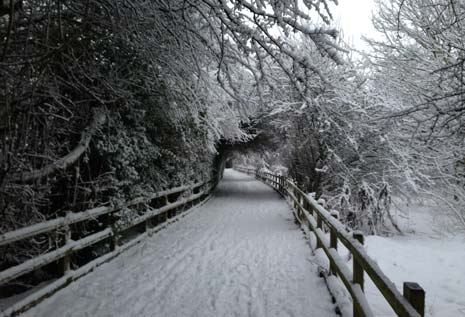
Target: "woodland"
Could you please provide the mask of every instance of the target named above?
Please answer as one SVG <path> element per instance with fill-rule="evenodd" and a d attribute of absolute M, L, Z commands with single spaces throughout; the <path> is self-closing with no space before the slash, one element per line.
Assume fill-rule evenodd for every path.
<path fill-rule="evenodd" d="M 338 0 L 150 0 L 1 0 L 0 10 L 0 234 L 56 217 L 106 204 L 114 204 L 176 186 L 218 177 L 226 164 L 241 165 L 273 171 L 290 177 L 305 191 L 325 200 L 326 208 L 339 211 L 341 221 L 348 226 L 376 236 L 400 232 L 392 213 L 393 198 L 409 201 L 418 198 L 434 201 L 443 213 L 452 217 L 465 229 L 465 2 L 458 0 L 377 0 L 372 23 L 380 34 L 380 39 L 366 39 L 369 51 L 356 58 L 335 25 L 331 9 Z M 53 249 L 60 238 L 56 235 L 46 235 L 0 248 L 0 270 Z M 140 211 L 128 210 L 120 216 L 123 223 Z M 96 229 L 91 226 L 82 226 L 83 235 Z"/>

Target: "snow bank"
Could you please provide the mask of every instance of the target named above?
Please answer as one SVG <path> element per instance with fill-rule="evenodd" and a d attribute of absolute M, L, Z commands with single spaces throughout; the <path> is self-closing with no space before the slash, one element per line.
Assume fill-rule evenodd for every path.
<path fill-rule="evenodd" d="M 371 236 L 366 237 L 365 243 L 368 254 L 374 258 L 385 273 L 401 290 L 403 282 L 410 281 L 419 283 L 426 291 L 425 310 L 426 316 L 437 317 L 446 317 L 465 316 L 465 234 L 452 234 L 446 230 L 449 226 L 447 218 L 439 218 L 432 208 L 415 206 L 407 209 L 407 214 L 402 215 L 397 219 L 404 231 L 409 232 L 404 236 L 385 237 Z M 367 278 L 366 291 L 367 297 L 377 316 L 393 316 L 392 312 L 370 280 Z"/>

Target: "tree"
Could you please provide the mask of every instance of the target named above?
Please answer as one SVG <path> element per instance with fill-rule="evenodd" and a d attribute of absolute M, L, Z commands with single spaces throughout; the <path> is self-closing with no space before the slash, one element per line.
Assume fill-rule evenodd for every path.
<path fill-rule="evenodd" d="M 374 19 L 374 25 L 384 38 L 382 41 L 369 40 L 374 52 L 370 59 L 372 68 L 372 84 L 386 106 L 386 111 L 378 119 L 387 121 L 397 127 L 390 136 L 396 150 L 406 163 L 404 168 L 409 180 L 404 184 L 416 193 L 427 194 L 445 204 L 453 210 L 461 222 L 465 225 L 465 219 L 460 207 L 465 204 L 463 169 L 463 145 L 465 111 L 464 100 L 464 45 L 463 38 L 465 34 L 463 22 L 465 15 L 465 5 L 462 1 L 423 0 L 419 1 L 397 0 L 395 1 L 378 1 L 379 9 Z"/>

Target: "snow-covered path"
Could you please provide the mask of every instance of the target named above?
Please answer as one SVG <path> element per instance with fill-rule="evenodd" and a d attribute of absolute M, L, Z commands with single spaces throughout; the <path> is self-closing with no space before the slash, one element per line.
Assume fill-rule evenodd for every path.
<path fill-rule="evenodd" d="M 250 177 L 232 170 L 226 170 L 224 178 L 218 187 L 211 200 L 136 247 L 129 250 L 111 262 L 100 267 L 93 272 L 67 287 L 24 314 L 28 316 L 201 316 L 335 316 L 334 308 L 323 280 L 317 276 L 310 249 L 301 232 L 295 224 L 289 207 L 272 189 Z"/>

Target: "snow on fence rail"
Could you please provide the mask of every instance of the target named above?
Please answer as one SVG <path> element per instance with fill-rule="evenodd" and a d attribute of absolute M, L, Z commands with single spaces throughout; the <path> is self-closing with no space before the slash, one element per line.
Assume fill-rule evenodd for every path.
<path fill-rule="evenodd" d="M 409 282 L 404 283 L 403 296 L 396 287 L 382 271 L 373 259 L 368 256 L 363 246 L 364 238 L 362 233 L 356 231 L 349 233 L 345 226 L 326 210 L 314 199 L 305 193 L 286 177 L 243 167 L 235 167 L 236 170 L 249 174 L 253 174 L 258 179 L 270 185 L 282 195 L 290 199 L 295 210 L 295 215 L 300 223 L 307 226 L 316 237 L 317 248 L 322 248 L 330 262 L 329 274 L 339 277 L 345 287 L 352 297 L 354 317 L 365 316 L 374 316 L 364 293 L 364 273 L 366 273 L 398 316 L 424 316 L 424 302 L 425 294 L 423 289 L 418 284 Z M 346 247 L 353 257 L 353 269 L 350 269 L 337 251 L 338 240 Z M 325 227 L 330 233 L 329 242 L 324 231 Z"/>
<path fill-rule="evenodd" d="M 140 197 L 126 202 L 117 206 L 103 206 L 76 213 L 67 212 L 65 216 L 22 228 L 0 235 L 0 247 L 45 233 L 56 231 L 65 232 L 65 239 L 61 247 L 49 252 L 30 259 L 22 263 L 4 270 L 0 272 L 0 286 L 53 262 L 62 260 L 63 276 L 46 287 L 35 292 L 0 313 L 0 317 L 13 316 L 26 310 L 83 275 L 116 256 L 129 247 L 141 241 L 148 235 L 157 230 L 157 225 L 165 221 L 170 217 L 176 216 L 177 208 L 185 206 L 190 203 L 195 204 L 202 202 L 217 184 L 218 180 L 215 176 L 211 181 L 201 182 L 190 185 L 185 185 L 158 192 L 146 197 Z M 100 242 L 105 239 L 111 239 L 111 248 L 110 252 L 100 256 L 76 270 L 70 270 L 71 257 L 73 253 Z M 72 230 L 69 225 L 90 220 L 94 220 L 103 215 L 109 215 L 106 227 L 102 230 L 75 241 L 71 239 Z M 116 226 L 118 218 L 114 215 L 122 209 L 140 205 L 149 205 L 152 200 L 164 197 L 165 206 L 155 208 L 148 207 L 146 212 L 123 226 Z M 144 232 L 137 237 L 123 244 L 119 238 L 122 233 L 145 222 Z M 168 197 L 174 194 L 179 194 L 177 201 L 169 202 Z M 183 198 L 178 198 L 189 190 L 190 196 Z"/>

